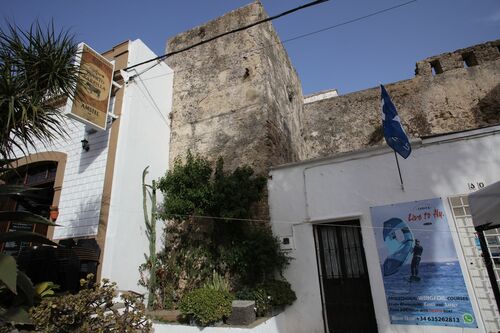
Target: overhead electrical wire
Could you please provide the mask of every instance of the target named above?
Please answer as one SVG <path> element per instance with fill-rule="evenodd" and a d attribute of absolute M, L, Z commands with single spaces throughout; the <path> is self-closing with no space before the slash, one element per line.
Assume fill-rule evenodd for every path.
<path fill-rule="evenodd" d="M 138 79 L 142 85 L 143 87 L 142 89 L 140 85 L 136 85 L 141 93 L 146 100 L 148 100 L 151 105 L 160 116 L 165 125 L 169 126 L 169 123 L 165 116 L 162 112 L 146 85 L 140 77 L 138 77 Z"/>
<path fill-rule="evenodd" d="M 124 69 L 126 71 L 150 62 L 159 60 L 163 60 L 166 58 L 204 44 L 227 35 L 242 31 L 260 24 L 271 21 L 278 18 L 285 16 L 297 11 L 325 2 L 330 0 L 317 0 L 301 6 L 291 9 L 279 14 L 263 19 L 242 27 L 225 32 L 194 44 L 188 46 L 184 48 L 171 52 L 165 54 L 142 62 L 128 67 Z"/>
<path fill-rule="evenodd" d="M 412 0 L 393 6 L 389 7 L 358 17 L 330 26 L 292 37 L 279 42 L 264 46 L 240 53 L 234 54 L 234 57 L 238 56 L 247 55 L 253 52 L 274 47 L 317 34 L 366 19 L 375 16 L 400 8 L 416 2 L 419 0 Z M 126 68 L 123 70 L 128 70 L 133 68 L 153 61 L 158 61 L 154 65 L 146 69 L 135 75 L 131 76 L 132 79 L 137 76 L 142 74 L 148 71 L 157 65 L 163 60 L 169 57 L 171 53 L 166 54 Z M 145 79 L 145 81 L 159 77 L 171 75 L 175 73 L 171 73 L 163 74 Z M 195 68 L 195 66 L 175 71 L 176 73 Z M 202 45 L 198 43 L 188 47 L 189 50 L 193 47 Z M 223 35 L 219 35 L 210 40 L 212 40 L 220 37 Z M 184 48 L 177 53 L 186 51 Z M 261 22 L 257 22 L 251 26 L 254 26 Z M 283 13 L 275 16 L 282 16 Z M 248 28 L 248 26 L 243 28 Z M 231 33 L 229 32 L 225 34 Z"/>
<path fill-rule="evenodd" d="M 372 17 L 392 10 L 405 6 L 418 1 L 419 0 L 412 0 L 407 2 L 373 12 L 369 14 L 362 16 L 346 21 L 337 24 L 324 28 L 300 35 L 285 40 L 281 43 L 285 43 L 306 37 L 326 31 L 336 28 Z"/>
<path fill-rule="evenodd" d="M 174 55 L 191 49 L 227 35 L 248 29 L 255 26 L 284 16 L 305 8 L 320 4 L 330 0 L 317 0 L 256 22 L 215 36 L 191 45 L 176 51 L 171 52 L 122 69 L 126 71 L 130 70 L 142 65 L 155 61 L 158 61 L 151 66 L 134 75 L 130 76 L 130 79 L 145 73 L 157 65 L 163 60 Z M 400 4 L 383 9 L 352 19 L 330 26 L 283 40 L 283 41 L 252 50 L 254 51 L 276 46 L 307 37 L 333 29 L 356 22 L 405 6 L 418 1 L 419 0 L 412 0 Z M 217 220 L 228 220 L 235 221 L 286 224 L 293 226 L 315 224 L 310 222 L 274 221 L 270 219 L 250 219 L 223 217 L 192 215 L 171 214 L 174 216 L 186 218 L 212 219 Z M 381 229 L 384 227 L 362 226 L 344 225 L 341 223 L 320 223 L 324 226 L 339 227 L 347 227 L 365 229 Z M 62 228 L 75 228 L 95 226 L 93 223 L 88 225 L 72 226 L 59 226 Z M 413 229 L 421 231 L 437 232 L 433 229 Z M 147 80 L 166 75 L 170 75 L 173 73 L 168 73 L 145 79 Z M 469 234 L 469 232 L 462 232 L 457 230 L 453 233 L 464 233 Z M 249 54 L 245 52 L 237 55 Z M 444 231 L 440 232 L 452 232 L 452 230 Z M 183 71 L 189 68 L 181 70 Z"/>
<path fill-rule="evenodd" d="M 248 55 L 252 52 L 260 51 L 261 50 L 278 46 L 293 41 L 340 27 L 391 11 L 418 1 L 419 0 L 411 0 L 406 2 L 379 10 L 356 18 L 352 19 L 330 26 L 317 30 L 292 37 L 279 42 L 263 46 L 259 48 L 255 48 L 249 51 L 242 52 L 235 54 L 230 54 L 230 56 L 238 57 L 244 55 Z M 137 72 L 137 73 L 129 77 L 129 82 L 131 82 L 137 77 L 145 73 L 161 63 L 161 57 L 170 56 L 168 54 L 131 66 L 124 70 L 131 69 Z M 318 2 L 316 1 L 293 9 L 266 19 L 267 20 L 283 16 L 297 10 L 304 8 L 304 6 L 310 6 L 327 0 Z M 146 81 L 175 74 L 172 72 L 141 79 L 142 85 Z M 136 67 L 156 60 L 156 63 L 138 72 L 135 68 Z M 183 72 L 196 67 L 195 65 L 194 66 L 175 71 L 175 73 Z M 250 25 L 253 26 L 262 23 L 262 21 L 258 21 Z M 163 122 L 168 123 L 165 119 L 162 114 Z M 246 29 L 250 26 L 247 26 L 239 29 Z M 219 34 L 216 38 L 222 37 Z M 199 45 L 194 45 L 191 47 L 198 46 Z M 231 33 L 229 32 L 225 34 Z"/>
<path fill-rule="evenodd" d="M 187 214 L 169 214 L 178 218 L 194 218 L 202 220 L 213 220 L 214 222 L 225 221 L 236 221 L 262 224 L 267 226 L 272 225 L 285 225 L 293 227 L 297 227 L 307 225 L 317 225 L 333 227 L 341 227 L 357 229 L 380 230 L 384 229 L 383 225 L 379 227 L 374 226 L 345 224 L 343 221 L 333 222 L 297 221 L 289 221 L 266 219 L 244 218 L 236 218 L 228 217 Z M 464 231 L 460 231 L 455 225 L 455 228 L 450 228 L 447 230 L 438 230 L 430 228 L 412 228 L 412 231 L 431 232 L 448 233 L 469 235 L 474 234 L 474 232 Z M 110 208 L 117 209 L 123 212 L 128 212 L 133 213 L 137 212 L 136 210 L 124 209 L 116 205 L 109 205 Z M 86 225 L 74 226 L 68 226 L 60 225 L 61 228 L 73 228 L 95 226 L 95 224 L 84 224 Z M 161 220 L 159 221 L 168 222 L 165 220 Z"/>
<path fill-rule="evenodd" d="M 349 227 L 359 229 L 384 229 L 384 227 L 366 226 L 345 224 L 341 222 L 343 221 L 335 222 L 317 223 L 304 221 L 300 222 L 280 221 L 274 221 L 270 219 L 250 219 L 242 218 L 220 217 L 197 215 L 170 214 L 173 216 L 183 218 L 194 218 L 203 219 L 218 220 L 233 221 L 250 222 L 278 224 L 287 224 L 291 226 L 308 225 L 318 225 L 334 227 Z M 462 233 L 469 234 L 469 231 L 462 231 L 447 229 L 449 230 L 438 230 L 427 228 L 412 228 L 413 231 L 433 232 L 454 233 Z"/>
<path fill-rule="evenodd" d="M 130 77 L 131 80 L 140 75 L 148 71 L 160 63 L 164 59 L 175 54 L 186 51 L 197 46 L 204 44 L 213 40 L 232 33 L 244 30 L 257 25 L 283 16 L 304 8 L 324 2 L 329 0 L 318 0 L 271 17 L 231 31 L 221 34 L 174 52 L 168 53 L 134 65 L 126 68 L 123 70 L 129 70 L 142 65 L 155 61 L 157 61 L 155 64 Z M 387 12 L 394 10 L 418 1 L 419 0 L 411 0 L 404 3 L 382 9 L 362 16 L 339 23 L 334 25 L 286 39 L 281 42 L 276 43 L 251 50 L 251 52 L 273 47 L 313 35 L 366 19 Z M 270 222 L 270 220 L 256 219 L 245 219 L 205 216 L 198 216 L 190 215 L 180 216 L 178 217 L 187 217 L 206 218 L 228 220 L 250 221 L 257 222 Z M 140 80 L 145 81 L 159 77 L 170 75 L 174 73 L 169 73 L 167 74 L 163 74 Z M 246 52 L 237 54 L 239 56 L 247 54 L 250 52 Z M 179 71 L 184 71 L 195 67 L 193 66 Z M 298 225 L 305 224 L 305 222 L 301 222 L 293 225 Z M 273 222 L 276 223 L 285 223 L 289 224 L 291 222 Z M 342 225 L 334 225 L 337 226 L 344 226 Z"/>

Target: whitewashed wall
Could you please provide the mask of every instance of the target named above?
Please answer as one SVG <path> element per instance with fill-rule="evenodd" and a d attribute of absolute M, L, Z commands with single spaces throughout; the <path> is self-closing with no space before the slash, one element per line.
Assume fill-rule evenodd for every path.
<path fill-rule="evenodd" d="M 99 131 L 92 134 L 87 133 L 87 127 L 83 124 L 70 118 L 66 118 L 64 125 L 67 135 L 57 139 L 51 144 L 44 144 L 39 142 L 28 150 L 30 154 L 52 151 L 68 154 L 64 174 L 59 205 L 59 216 L 57 222 L 59 226 L 55 228 L 53 239 L 61 239 L 75 237 L 95 236 L 97 232 L 106 164 L 107 160 L 109 131 Z M 88 139 L 90 146 L 89 151 L 83 151 L 81 141 L 84 137 Z M 23 157 L 22 153 L 17 150 L 16 157 Z"/>
<path fill-rule="evenodd" d="M 144 262 L 144 255 L 148 250 L 148 242 L 146 238 L 144 225 L 142 187 L 142 173 L 145 167 L 150 166 L 147 183 L 164 175 L 168 167 L 169 142 L 170 134 L 169 114 L 171 110 L 173 75 L 171 70 L 163 61 L 156 66 L 126 83 L 121 118 L 110 202 L 110 208 L 102 268 L 102 276 L 118 283 L 118 288 L 122 290 L 135 290 L 144 291 L 136 285 L 139 278 L 138 266 Z M 129 43 L 129 52 L 128 67 L 157 56 L 139 39 Z M 149 63 L 130 71 L 130 75 L 142 72 L 154 63 Z M 159 223 L 157 227 L 159 237 L 162 233 L 163 225 Z M 158 196 L 159 203 L 162 197 Z"/>
<path fill-rule="evenodd" d="M 223 327 L 200 327 L 176 324 L 156 323 L 153 324 L 154 333 L 286 333 L 290 331 L 283 329 L 287 326 L 286 322 L 287 318 L 282 312 L 281 314 L 253 324 L 249 327 L 221 326 Z"/>
<path fill-rule="evenodd" d="M 400 159 L 400 163 L 406 191 L 401 189 L 393 152 L 387 148 L 379 148 L 351 154 L 339 155 L 334 158 L 313 161 L 275 168 L 271 173 L 272 179 L 269 183 L 269 199 L 273 229 L 278 236 L 292 238 L 290 255 L 295 258 L 285 274 L 297 294 L 297 301 L 285 311 L 287 326 L 285 332 L 324 332 L 322 310 L 312 224 L 327 221 L 336 221 L 355 218 L 360 220 L 378 328 L 379 332 L 481 332 L 498 330 L 498 318 L 491 318 L 499 311 L 479 311 L 476 298 L 489 292 L 487 284 L 483 284 L 483 290 L 473 288 L 462 251 L 457 251 L 471 300 L 479 325 L 479 329 L 468 329 L 444 327 L 395 325 L 390 323 L 369 207 L 409 201 L 442 197 L 446 208 L 450 230 L 456 230 L 453 218 L 447 205 L 447 197 L 469 193 L 468 183 L 483 182 L 487 185 L 500 180 L 500 154 L 495 153 L 500 145 L 500 127 L 429 139 L 413 145 L 412 155 L 406 160 Z M 461 249 L 458 237 L 454 232 L 454 241 L 457 249 Z"/>
<path fill-rule="evenodd" d="M 67 160 L 61 192 L 59 207 L 59 216 L 57 222 L 60 226 L 55 228 L 54 239 L 61 239 L 75 237 L 95 236 L 97 232 L 104 180 L 104 176 L 107 160 L 109 131 L 98 131 L 91 134 L 86 133 L 88 128 L 81 123 L 70 119 L 68 123 L 69 132 L 68 139 L 60 141 L 54 146 L 54 150 L 67 153 Z M 88 151 L 83 151 L 81 140 L 85 137 L 89 142 L 90 147 Z"/>

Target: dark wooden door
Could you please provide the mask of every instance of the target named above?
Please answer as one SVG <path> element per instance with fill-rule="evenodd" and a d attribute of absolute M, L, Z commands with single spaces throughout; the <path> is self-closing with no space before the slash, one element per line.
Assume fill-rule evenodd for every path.
<path fill-rule="evenodd" d="M 366 263 L 365 254 L 363 248 L 359 221 L 349 221 L 315 226 L 315 232 L 318 257 L 320 264 L 320 278 L 323 294 L 323 308 L 329 333 L 345 333 L 349 332 L 358 333 L 370 333 L 377 332 L 377 328 Z"/>

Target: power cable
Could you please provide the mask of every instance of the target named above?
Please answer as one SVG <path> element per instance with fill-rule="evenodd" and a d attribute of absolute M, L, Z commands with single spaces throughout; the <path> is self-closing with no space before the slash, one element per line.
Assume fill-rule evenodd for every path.
<path fill-rule="evenodd" d="M 143 81 L 140 76 L 138 78 L 143 87 L 146 92 L 145 94 L 143 90 L 138 83 L 137 87 L 145 99 L 147 99 L 160 116 L 162 120 L 167 127 L 169 127 L 169 123 L 168 121 L 163 114 L 149 90 L 146 85 Z"/>
<path fill-rule="evenodd" d="M 282 43 L 286 43 L 292 41 L 302 38 L 329 30 L 343 26 L 349 24 L 366 19 L 367 18 L 374 16 L 393 10 L 410 4 L 419 1 L 417 0 L 412 0 L 407 2 L 403 3 L 390 7 L 356 18 L 340 23 L 331 26 L 307 33 L 290 38 L 283 41 Z"/>
<path fill-rule="evenodd" d="M 173 216 L 181 218 L 195 218 L 203 220 L 209 219 L 216 221 L 229 221 L 254 222 L 268 226 L 272 226 L 274 224 L 285 224 L 292 227 L 295 227 L 303 225 L 315 225 L 333 227 L 338 227 L 358 229 L 383 230 L 383 226 L 380 227 L 370 226 L 343 224 L 342 222 L 318 223 L 302 221 L 304 222 L 284 221 L 274 221 L 270 219 L 247 219 L 241 218 L 219 217 L 210 216 L 194 215 L 170 214 Z M 451 230 L 451 227 L 447 230 L 439 230 L 427 228 L 412 228 L 411 231 L 448 233 L 470 235 L 476 233 L 467 231 Z M 97 221 L 96 223 L 73 226 L 58 225 L 59 228 L 64 229 L 86 227 L 97 226 Z M 119 209 L 122 211 L 137 212 L 132 210 L 127 210 Z M 110 206 L 116 208 L 116 206 Z"/>
<path fill-rule="evenodd" d="M 343 224 L 342 222 L 338 222 L 322 223 L 318 224 L 304 221 L 300 222 L 284 221 L 274 221 L 270 219 L 248 219 L 242 218 L 220 217 L 197 215 L 193 215 L 171 214 L 173 216 L 183 218 L 192 218 L 205 219 L 218 220 L 233 221 L 250 222 L 254 222 L 270 224 L 287 224 L 291 226 L 306 225 L 319 225 L 333 227 L 346 227 L 360 229 L 369 229 L 373 230 L 380 229 L 384 229 L 384 226 L 378 227 L 372 226 L 350 225 Z M 471 234 L 467 231 L 462 231 L 447 229 L 449 230 L 439 230 L 427 228 L 412 228 L 411 231 L 434 232 L 455 233 L 459 234 L 462 233 L 467 234 Z"/>
<path fill-rule="evenodd" d="M 131 76 L 130 76 L 129 80 L 131 81 L 136 77 L 141 75 L 150 70 L 162 62 L 159 59 L 157 62 L 149 67 L 148 67 L 140 72 L 138 72 L 135 70 L 136 72 L 137 73 Z"/>
<path fill-rule="evenodd" d="M 330 0 L 317 0 L 298 7 L 297 7 L 276 15 L 263 19 L 242 27 L 228 31 L 224 33 L 220 34 L 199 42 L 178 50 L 171 52 L 165 54 L 142 62 L 128 67 L 123 70 L 127 71 L 134 68 L 150 62 L 158 60 L 159 61 L 166 59 L 166 58 L 174 55 L 191 49 L 227 35 L 242 31 L 255 26 L 290 14 L 297 11 L 325 2 Z"/>
<path fill-rule="evenodd" d="M 330 26 L 324 28 L 299 35 L 283 40 L 283 41 L 264 46 L 240 53 L 236 53 L 230 56 L 238 57 L 244 55 L 248 55 L 252 52 L 263 50 L 267 48 L 277 47 L 277 46 L 300 39 L 308 37 L 317 34 L 330 30 L 359 21 L 394 10 L 418 1 L 419 0 L 413 0 L 383 9 L 349 20 Z M 173 73 L 162 74 L 145 79 L 144 81 L 150 80 L 156 78 L 175 74 Z M 138 74 L 134 75 L 134 77 L 142 74 L 160 63 L 160 60 L 159 62 L 147 69 Z M 189 70 L 195 68 L 194 66 L 180 70 L 176 70 L 175 73 L 177 73 Z M 160 57 L 150 60 L 153 61 Z"/>
<path fill-rule="evenodd" d="M 333 222 L 317 223 L 305 221 L 289 221 L 266 219 L 242 218 L 236 218 L 216 216 L 179 214 L 169 214 L 172 216 L 180 218 L 187 218 L 208 219 L 216 221 L 229 221 L 252 222 L 268 225 L 272 225 L 274 224 L 281 225 L 285 224 L 289 226 L 294 227 L 305 225 L 317 225 L 333 227 L 340 227 L 360 229 L 379 230 L 385 229 L 383 226 L 379 227 L 374 226 L 354 225 L 345 224 L 341 221 L 337 222 Z M 474 232 L 454 230 L 450 228 L 447 230 L 439 230 L 428 228 L 412 228 L 412 231 L 433 232 L 448 233 L 469 235 L 474 234 Z M 109 207 L 123 212 L 134 213 L 138 210 L 124 209 L 117 205 L 109 205 Z M 94 222 L 93 224 L 89 224 L 76 226 L 68 226 L 60 225 L 59 228 L 71 228 L 95 226 Z"/>

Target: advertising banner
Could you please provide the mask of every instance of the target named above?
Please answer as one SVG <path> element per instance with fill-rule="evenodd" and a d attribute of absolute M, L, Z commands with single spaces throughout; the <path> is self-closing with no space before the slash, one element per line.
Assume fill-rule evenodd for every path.
<path fill-rule="evenodd" d="M 80 60 L 80 66 L 81 76 L 76 88 L 77 93 L 73 103 L 68 103 L 67 115 L 94 127 L 102 130 L 106 130 L 107 117 L 114 69 L 114 65 L 109 61 L 93 50 L 87 45 L 82 42 L 79 46 L 79 51 L 78 56 Z"/>
<path fill-rule="evenodd" d="M 425 200 L 370 208 L 371 212 L 390 319 L 391 324 L 441 326 L 477 328 L 477 322 L 470 301 L 441 198 Z"/>

